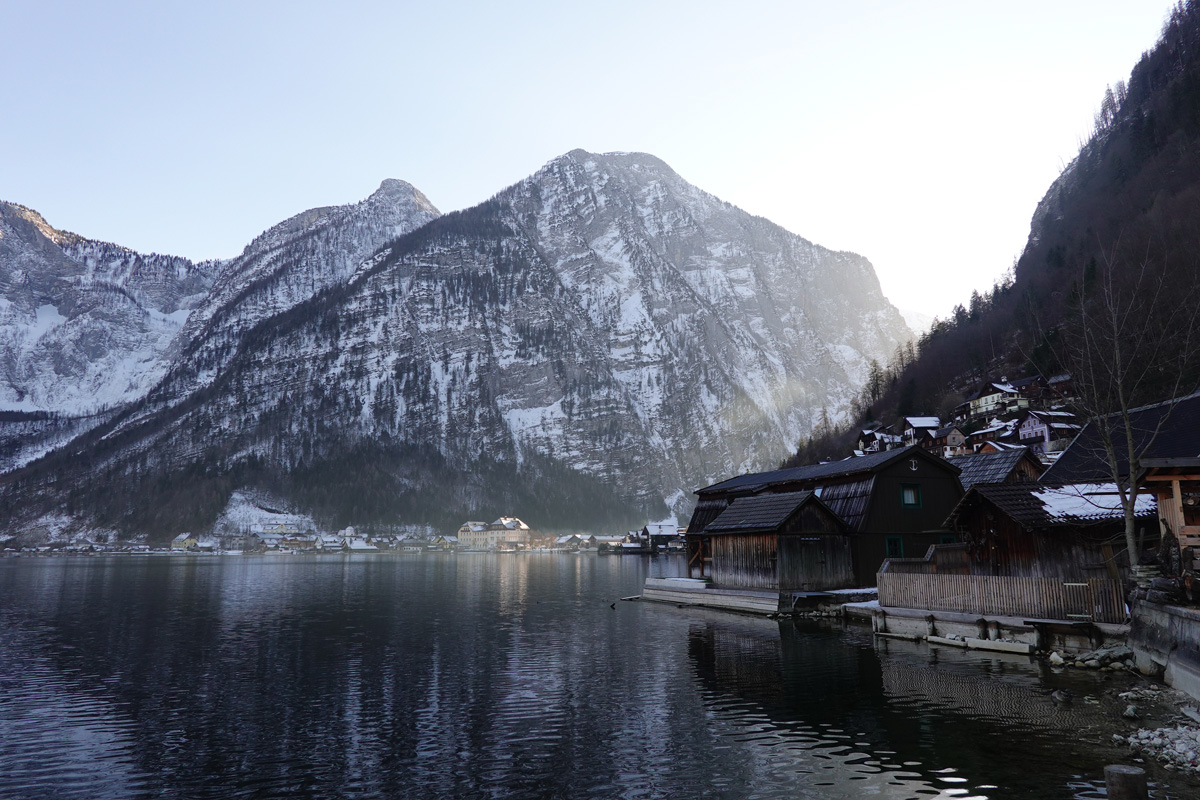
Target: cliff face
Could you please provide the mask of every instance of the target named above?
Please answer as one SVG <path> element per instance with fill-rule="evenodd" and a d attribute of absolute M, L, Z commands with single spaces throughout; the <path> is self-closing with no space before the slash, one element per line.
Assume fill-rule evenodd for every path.
<path fill-rule="evenodd" d="M 78 415 L 126 403 L 143 395 L 166 372 L 168 348 L 191 310 L 207 293 L 218 265 L 214 262 L 195 264 L 183 258 L 142 254 L 108 243 L 92 241 L 52 228 L 39 214 L 22 206 L 0 202 L 0 410 Z"/>
<path fill-rule="evenodd" d="M 408 232 L 439 215 L 423 195 L 406 182 L 388 180 L 368 199 L 352 205 L 311 210 L 279 224 L 258 237 L 236 259 L 195 263 L 180 257 L 141 254 L 114 244 L 90 240 L 51 227 L 35 210 L 0 202 L 0 412 L 12 412 L 13 423 L 0 432 L 0 471 L 15 469 L 142 400 L 173 369 L 185 368 L 200 379 L 189 385 L 174 382 L 172 400 L 179 401 L 200 387 L 204 377 L 219 374 L 220 366 L 249 327 L 342 282 L 382 242 Z"/>
<path fill-rule="evenodd" d="M 365 233 L 359 257 L 333 265 L 308 235 L 285 247 L 251 245 L 242 259 L 265 268 L 229 285 L 255 287 L 211 299 L 234 271 L 223 269 L 207 302 L 187 321 L 187 337 L 166 377 L 141 404 L 73 444 L 58 457 L 90 464 L 94 482 L 111 490 L 99 505 L 85 488 L 71 501 L 111 525 L 130 518 L 136 492 L 152 482 L 161 494 L 211 494 L 216 505 L 237 482 L 263 484 L 337 523 L 377 521 L 449 522 L 474 510 L 533 508 L 542 526 L 688 512 L 692 489 L 733 472 L 773 465 L 826 413 L 836 419 L 861 383 L 871 358 L 883 360 L 910 335 L 898 312 L 883 298 L 871 265 L 857 255 L 829 251 L 692 187 L 652 155 L 573 152 L 479 206 L 435 219 L 371 254 Z M 43 514 L 57 495 L 42 490 Z M 23 479 L 38 486 L 36 468 Z"/>

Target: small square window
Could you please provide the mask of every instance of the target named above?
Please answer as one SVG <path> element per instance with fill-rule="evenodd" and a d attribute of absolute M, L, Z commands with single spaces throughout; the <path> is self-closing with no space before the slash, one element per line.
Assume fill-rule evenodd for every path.
<path fill-rule="evenodd" d="M 891 558 L 904 558 L 904 553 L 903 538 L 899 536 L 888 536 L 885 541 L 886 553 L 886 557 Z"/>
<path fill-rule="evenodd" d="M 956 536 L 952 534 L 942 534 L 939 539 L 939 544 L 954 544 L 958 542 L 958 540 Z"/>
<path fill-rule="evenodd" d="M 902 484 L 902 508 L 921 508 L 921 489 L 920 485 L 914 484 Z"/>

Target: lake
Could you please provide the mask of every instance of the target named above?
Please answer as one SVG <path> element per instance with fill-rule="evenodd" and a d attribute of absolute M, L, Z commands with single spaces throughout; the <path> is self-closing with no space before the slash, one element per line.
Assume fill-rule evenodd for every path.
<path fill-rule="evenodd" d="M 679 562 L 627 556 L 465 553 L 337 556 L 137 556 L 12 558 L 0 560 L 0 798 L 320 798 L 333 797 L 492 798 L 918 798 L 1102 798 L 1102 766 L 1131 760 L 1109 742 L 1114 724 L 1101 705 L 1084 701 L 1130 678 L 1092 673 L 1054 673 L 1031 660 L 874 639 L 868 626 L 770 620 L 621 599 L 638 593 L 647 573 L 676 574 Z M 1156 797 L 1186 797 L 1193 790 L 1160 777 Z M 1079 700 L 1059 707 L 1048 695 L 1055 687 L 1070 687 Z"/>

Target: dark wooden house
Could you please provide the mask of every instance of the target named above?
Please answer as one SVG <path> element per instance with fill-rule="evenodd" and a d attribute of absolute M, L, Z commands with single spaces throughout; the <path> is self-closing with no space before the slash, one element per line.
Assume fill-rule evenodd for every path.
<path fill-rule="evenodd" d="M 914 447 L 871 454 L 859 458 L 739 476 L 697 491 L 698 499 L 687 533 L 690 577 L 707 577 L 710 552 L 704 549 L 706 530 L 737 499 L 763 495 L 810 491 L 847 526 L 853 559 L 856 586 L 875 586 L 875 574 L 885 558 L 924 554 L 930 545 L 955 539 L 942 525 L 962 495 L 957 467 L 919 448 Z"/>
<path fill-rule="evenodd" d="M 715 588 L 777 590 L 782 594 L 852 587 L 854 579 L 851 545 L 845 524 L 811 491 L 782 493 L 767 493 L 737 498 L 712 520 L 697 538 L 696 577 L 710 577 Z"/>
<path fill-rule="evenodd" d="M 1123 540 L 1124 516 L 1114 484 L 1079 484 L 1057 487 L 1026 483 L 1008 484 L 975 484 L 954 510 L 947 521 L 968 545 L 970 575 L 1053 578 L 1066 582 L 1086 582 L 1091 579 L 1123 580 L 1128 573 L 1128 559 Z M 1149 530 L 1156 528 L 1156 509 L 1152 496 L 1139 496 L 1136 518 Z"/>

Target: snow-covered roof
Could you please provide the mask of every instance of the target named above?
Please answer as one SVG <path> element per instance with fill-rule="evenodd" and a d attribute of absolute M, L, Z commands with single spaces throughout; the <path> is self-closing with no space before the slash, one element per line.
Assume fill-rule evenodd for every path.
<path fill-rule="evenodd" d="M 645 527 L 650 536 L 673 536 L 678 534 L 678 527 L 672 523 L 657 523 L 655 524 L 649 524 Z"/>
<path fill-rule="evenodd" d="M 905 418 L 909 428 L 938 428 L 941 424 L 939 418 L 935 416 L 911 416 Z"/>
<path fill-rule="evenodd" d="M 1119 523 L 1124 517 L 1114 483 L 1075 484 L 1058 487 L 1024 483 L 1011 484 L 976 484 L 954 510 L 947 522 L 953 526 L 969 506 L 976 502 L 975 498 L 981 497 L 1028 530 L 1034 530 L 1076 526 L 1087 526 L 1099 523 Z M 1157 503 L 1152 495 L 1137 495 L 1134 514 L 1140 518 L 1153 518 L 1157 512 Z"/>
<path fill-rule="evenodd" d="M 1033 497 L 1040 501 L 1049 517 L 1057 521 L 1081 520 L 1094 521 L 1122 518 L 1124 513 L 1115 483 L 1077 484 L 1054 488 L 1048 488 L 1033 493 Z M 1153 495 L 1138 495 L 1135 502 L 1135 516 L 1154 515 L 1158 508 Z"/>

